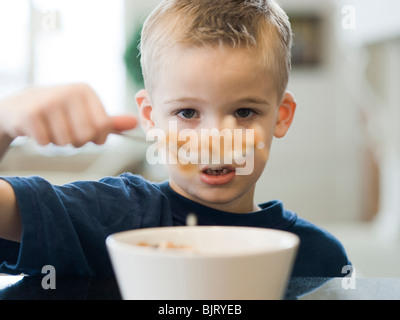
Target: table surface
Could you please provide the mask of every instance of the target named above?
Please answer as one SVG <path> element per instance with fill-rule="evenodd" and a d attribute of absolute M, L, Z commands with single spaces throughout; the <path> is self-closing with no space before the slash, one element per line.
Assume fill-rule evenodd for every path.
<path fill-rule="evenodd" d="M 43 289 L 42 284 L 43 277 L 15 276 L 6 276 L 4 275 L 0 277 L 0 300 L 121 300 L 121 296 L 115 278 L 109 277 L 56 277 L 56 289 Z M 285 300 L 382 300 L 400 300 L 400 278 L 327 278 L 305 277 L 303 278 L 293 278 L 289 281 L 285 296 Z"/>

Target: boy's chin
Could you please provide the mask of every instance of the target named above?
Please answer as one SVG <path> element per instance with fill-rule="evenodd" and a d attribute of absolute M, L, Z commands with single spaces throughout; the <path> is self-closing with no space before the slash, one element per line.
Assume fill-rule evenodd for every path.
<path fill-rule="evenodd" d="M 253 201 L 254 189 L 256 181 L 255 175 L 243 176 L 238 176 L 236 175 L 228 181 L 223 181 L 225 183 L 218 183 L 222 181 L 213 181 L 206 179 L 202 179 L 201 173 L 189 177 L 170 171 L 170 184 L 174 190 L 187 198 L 206 206 L 211 207 L 217 207 L 223 211 L 223 207 L 230 207 L 234 204 L 248 206 L 248 202 L 252 205 Z"/>
<path fill-rule="evenodd" d="M 212 190 L 214 191 L 203 192 L 199 192 L 194 196 L 206 205 L 206 206 L 211 205 L 222 205 L 227 204 L 233 201 L 236 197 L 228 192 L 222 190 L 218 191 L 219 190 Z"/>
<path fill-rule="evenodd" d="M 217 206 L 224 206 L 224 205 L 228 206 L 243 196 L 243 190 L 239 190 L 236 188 L 223 186 L 225 187 L 214 187 L 198 188 L 193 192 L 191 192 L 192 199 L 196 201 L 196 200 L 202 204 L 206 206 L 212 207 Z"/>

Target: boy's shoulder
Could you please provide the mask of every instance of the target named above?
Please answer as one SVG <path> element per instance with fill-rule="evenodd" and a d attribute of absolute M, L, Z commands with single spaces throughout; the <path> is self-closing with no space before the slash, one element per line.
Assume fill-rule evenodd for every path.
<path fill-rule="evenodd" d="M 154 203 L 159 202 L 164 202 L 167 198 L 164 191 L 164 186 L 168 184 L 168 181 L 160 182 L 153 182 L 146 179 L 143 176 L 131 173 L 127 172 L 114 177 L 106 177 L 98 181 L 94 182 L 96 184 L 94 185 L 101 184 L 95 188 L 101 188 L 103 183 L 106 189 L 113 188 L 115 187 L 120 193 L 124 193 L 128 199 L 135 199 L 142 204 L 148 202 Z"/>
<path fill-rule="evenodd" d="M 124 192 L 128 193 L 133 192 L 139 196 L 150 197 L 162 194 L 161 186 L 167 182 L 153 182 L 146 179 L 142 176 L 128 172 L 115 176 L 111 176 L 105 177 L 97 181 L 74 182 L 74 185 L 82 183 L 90 186 L 91 185 L 98 188 L 102 186 L 106 187 L 115 187 Z"/>
<path fill-rule="evenodd" d="M 302 258 L 296 261 L 294 276 L 299 275 L 304 276 L 337 277 L 341 277 L 345 275 L 342 272 L 343 267 L 351 264 L 348 258 L 345 250 L 341 242 L 334 236 L 326 230 L 304 219 L 298 217 L 295 224 L 292 226 L 290 231 L 298 235 L 301 240 L 299 248 L 298 256 Z"/>
<path fill-rule="evenodd" d="M 296 221 L 292 227 L 292 228 L 301 233 L 303 237 L 307 237 L 313 238 L 318 237 L 325 238 L 329 241 L 333 241 L 334 242 L 338 241 L 335 237 L 326 230 L 323 228 L 301 217 L 297 216 L 297 217 Z"/>

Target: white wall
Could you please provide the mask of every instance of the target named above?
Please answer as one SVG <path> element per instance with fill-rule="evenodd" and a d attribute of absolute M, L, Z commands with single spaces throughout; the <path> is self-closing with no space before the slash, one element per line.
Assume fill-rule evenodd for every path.
<path fill-rule="evenodd" d="M 398 14 L 400 11 L 400 1 L 396 0 L 335 0 L 330 0 L 343 5 L 351 6 L 354 8 L 356 15 L 356 28 L 351 32 L 345 34 L 348 45 L 362 45 L 366 43 L 376 42 L 391 38 L 398 37 L 400 33 L 400 20 Z"/>
<path fill-rule="evenodd" d="M 312 221 L 345 221 L 358 219 L 361 215 L 362 167 L 361 157 L 362 148 L 358 110 L 353 105 L 343 77 L 349 77 L 353 75 L 345 73 L 341 48 L 336 32 L 340 25 L 340 7 L 327 1 L 314 1 L 296 2 L 288 0 L 281 2 L 287 12 L 316 12 L 324 18 L 323 37 L 325 57 L 321 66 L 315 69 L 293 69 L 288 89 L 296 96 L 298 104 L 297 111 L 293 125 L 287 136 L 281 140 L 275 140 L 267 168 L 258 185 L 255 198 L 260 201 L 277 198 L 282 200 L 287 208 L 295 211 L 301 216 Z"/>

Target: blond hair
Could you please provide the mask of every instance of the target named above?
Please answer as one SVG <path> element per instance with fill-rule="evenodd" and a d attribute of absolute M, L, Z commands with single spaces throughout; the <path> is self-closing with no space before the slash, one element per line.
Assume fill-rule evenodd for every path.
<path fill-rule="evenodd" d="M 148 17 L 143 27 L 140 47 L 141 51 L 141 61 L 145 86 L 149 91 L 152 86 L 152 77 L 161 65 L 160 61 L 165 49 L 177 44 L 189 46 L 225 45 L 233 47 L 247 47 L 256 53 L 255 59 L 271 73 L 277 87 L 279 97 L 283 96 L 288 83 L 291 64 L 291 57 L 292 35 L 290 23 L 286 14 L 273 0 L 164 0 L 159 5 Z"/>

